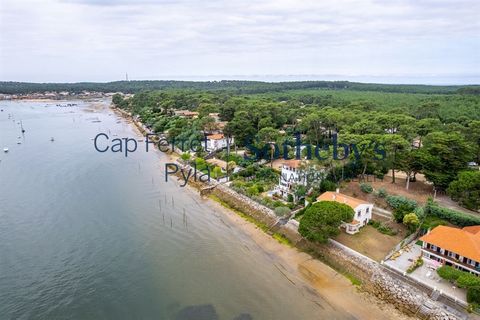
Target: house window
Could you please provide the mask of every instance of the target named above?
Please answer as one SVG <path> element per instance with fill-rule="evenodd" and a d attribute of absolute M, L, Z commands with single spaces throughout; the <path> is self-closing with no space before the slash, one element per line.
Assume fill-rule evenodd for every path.
<path fill-rule="evenodd" d="M 369 207 L 366 208 L 366 213 L 369 213 Z"/>

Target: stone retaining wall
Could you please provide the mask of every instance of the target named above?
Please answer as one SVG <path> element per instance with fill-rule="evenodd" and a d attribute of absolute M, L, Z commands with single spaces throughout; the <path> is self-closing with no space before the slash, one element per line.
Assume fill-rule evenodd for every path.
<path fill-rule="evenodd" d="M 279 219 L 272 210 L 260 204 L 244 195 L 240 194 L 224 185 L 219 184 L 212 190 L 212 194 L 216 196 L 233 208 L 240 211 L 245 214 L 266 225 L 271 228 L 276 225 L 279 221 Z"/>
<path fill-rule="evenodd" d="M 398 309 L 409 315 L 416 315 L 428 319 L 460 319 L 453 314 L 443 309 L 442 305 L 432 299 L 423 291 L 407 283 L 401 276 L 394 274 L 384 267 L 375 261 L 334 241 L 330 241 L 328 245 L 320 245 L 309 243 L 305 241 L 302 245 L 320 256 L 325 262 L 341 272 L 345 272 L 352 275 L 362 280 L 362 289 L 376 296 L 381 300 L 393 305 Z"/>
<path fill-rule="evenodd" d="M 459 318 L 443 309 L 441 305 L 434 301 L 423 291 L 410 285 L 399 276 L 391 273 L 383 266 L 371 259 L 334 241 L 326 245 L 322 245 L 311 243 L 302 238 L 298 231 L 298 221 L 291 220 L 283 225 L 279 224 L 279 219 L 272 210 L 223 185 L 217 185 L 211 192 L 233 208 L 242 212 L 265 224 L 270 227 L 274 227 L 272 231 L 279 232 L 285 236 L 299 248 L 313 253 L 321 258 L 325 262 L 339 271 L 353 275 L 362 281 L 362 289 L 376 296 L 381 300 L 393 305 L 398 309 L 410 315 L 417 315 L 427 319 L 440 320 L 455 320 Z"/>

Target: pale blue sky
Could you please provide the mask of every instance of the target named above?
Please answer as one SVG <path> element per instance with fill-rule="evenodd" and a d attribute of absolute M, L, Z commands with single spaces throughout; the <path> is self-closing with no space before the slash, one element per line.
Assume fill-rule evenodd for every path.
<path fill-rule="evenodd" d="M 201 79 L 244 78 L 281 80 L 286 79 L 342 79 L 362 81 L 417 83 L 480 83 L 480 1 L 474 0 L 271 0 L 196 1 L 192 0 L 44 0 L 0 0 L 0 80 L 46 82 L 107 81 L 124 79 L 127 71 L 131 79 Z"/>

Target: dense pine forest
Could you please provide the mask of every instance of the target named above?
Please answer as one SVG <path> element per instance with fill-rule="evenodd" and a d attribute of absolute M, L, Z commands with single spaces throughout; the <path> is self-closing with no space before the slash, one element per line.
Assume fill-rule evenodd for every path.
<path fill-rule="evenodd" d="M 133 98 L 123 99 L 119 94 L 114 97 L 115 104 L 136 114 L 157 133 L 167 133 L 170 138 L 187 140 L 200 138 L 204 132 L 208 132 L 215 122 L 209 115 L 216 112 L 226 124 L 223 132 L 234 136 L 239 147 L 252 140 L 260 150 L 264 150 L 266 160 L 270 155 L 264 146 L 274 142 L 278 145 L 285 143 L 294 146 L 293 136 L 299 132 L 303 143 L 319 146 L 332 145 L 334 135 L 338 135 L 338 142 L 349 146 L 356 145 L 361 151 L 360 160 L 355 159 L 353 149 L 348 150 L 349 156 L 344 160 L 341 155 L 336 158 L 327 155 L 331 150 L 319 152 L 316 162 L 331 169 L 329 179 L 336 183 L 341 178 L 352 178 L 360 175 L 371 174 L 381 177 L 389 171 L 402 170 L 414 181 L 417 173 L 422 173 L 436 189 L 448 191 L 451 197 L 470 209 L 479 209 L 480 171 L 472 169 L 480 160 L 480 96 L 452 87 L 368 85 L 324 82 L 329 88 L 297 88 L 308 83 L 292 83 L 293 88 L 266 92 L 238 93 L 245 88 L 233 90 L 170 89 L 139 92 Z M 198 118 L 190 119 L 174 116 L 174 110 L 185 109 L 198 112 Z M 377 161 L 374 146 L 379 144 L 384 148 L 386 156 L 382 161 Z M 287 84 L 265 84 L 277 88 Z M 284 156 L 281 149 L 279 157 Z"/>
<path fill-rule="evenodd" d="M 396 169 L 405 172 L 414 181 L 417 173 L 421 173 L 439 190 L 445 190 L 462 205 L 471 209 L 480 209 L 480 171 L 476 167 L 480 161 L 480 102 L 479 87 L 365 84 L 342 81 L 331 82 L 323 81 L 273 83 L 245 81 L 197 82 L 168 81 L 123 81 L 107 83 L 44 84 L 31 84 L 7 82 L 0 83 L 0 93 L 21 93 L 64 90 L 73 92 L 85 90 L 112 92 L 135 93 L 134 97 L 126 98 L 121 94 L 114 95 L 113 101 L 115 105 L 139 116 L 144 123 L 157 133 L 164 133 L 171 139 L 184 140 L 201 139 L 204 134 L 213 130 L 217 121 L 224 122 L 223 133 L 234 136 L 239 149 L 249 142 L 257 146 L 261 156 L 267 159 L 271 156 L 266 145 L 273 143 L 291 145 L 288 156 L 292 156 L 295 134 L 301 134 L 302 143 L 320 146 L 320 152 L 316 156 L 316 163 L 330 168 L 329 180 L 336 184 L 340 178 L 346 179 L 368 174 L 381 177 L 391 170 L 394 178 Z M 358 155 L 351 149 L 343 152 L 349 153 L 332 158 L 330 149 L 321 147 L 334 143 L 333 136 L 338 137 L 338 143 L 359 148 Z M 175 115 L 175 110 L 188 110 L 198 112 L 198 116 L 192 119 Z M 374 148 L 380 144 L 387 155 L 379 162 Z M 230 160 L 247 167 L 254 164 L 232 155 Z M 264 169 L 265 181 L 275 182 L 277 178 Z M 286 156 L 282 148 L 278 157 Z M 217 113 L 219 120 L 210 116 Z"/>
<path fill-rule="evenodd" d="M 66 91 L 78 93 L 84 91 L 115 92 L 134 93 L 146 90 L 181 89 L 191 89 L 215 91 L 223 91 L 248 94 L 255 93 L 280 92 L 287 90 L 316 89 L 348 89 L 358 91 L 372 91 L 406 93 L 424 93 L 428 94 L 439 93 L 457 93 L 480 94 L 480 86 L 443 86 L 421 85 L 376 84 L 360 83 L 345 81 L 306 81 L 284 82 L 240 81 L 229 80 L 217 81 L 205 81 L 201 82 L 193 81 L 170 81 L 156 80 L 154 81 L 119 81 L 103 83 L 84 82 L 76 83 L 35 83 L 13 82 L 0 82 L 0 93 L 9 94 L 21 94 L 50 91 Z"/>

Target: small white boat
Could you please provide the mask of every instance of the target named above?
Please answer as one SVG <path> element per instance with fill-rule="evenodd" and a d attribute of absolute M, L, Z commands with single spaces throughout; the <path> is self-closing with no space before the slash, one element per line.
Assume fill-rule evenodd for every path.
<path fill-rule="evenodd" d="M 49 140 L 53 142 L 54 141 L 54 137 L 53 137 Z"/>
<path fill-rule="evenodd" d="M 9 150 L 7 147 L 4 147 L 3 150 L 6 154 Z"/>
<path fill-rule="evenodd" d="M 22 142 L 21 141 L 17 141 L 17 144 L 22 144 Z"/>

